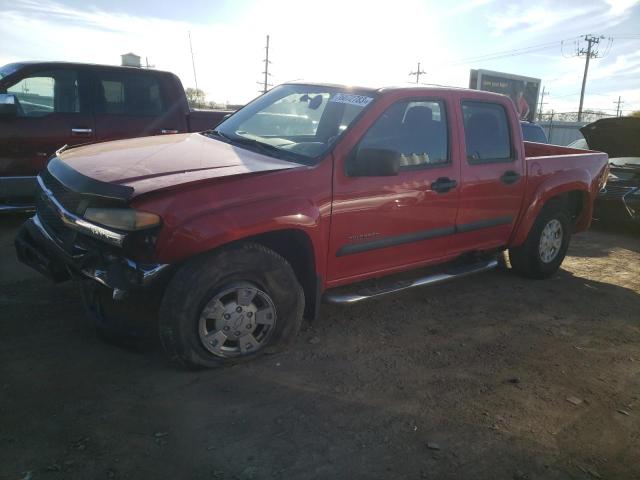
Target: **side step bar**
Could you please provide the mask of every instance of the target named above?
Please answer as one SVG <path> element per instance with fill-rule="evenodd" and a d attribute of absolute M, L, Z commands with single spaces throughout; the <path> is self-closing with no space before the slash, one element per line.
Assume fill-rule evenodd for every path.
<path fill-rule="evenodd" d="M 0 204 L 0 214 L 5 213 L 32 213 L 36 211 L 35 205 L 10 205 Z"/>
<path fill-rule="evenodd" d="M 463 265 L 441 273 L 437 273 L 412 280 L 406 280 L 394 282 L 385 287 L 373 288 L 365 288 L 359 291 L 348 293 L 333 292 L 330 290 L 325 293 L 324 298 L 328 303 L 341 305 L 352 304 L 365 300 L 384 295 L 422 286 L 438 284 L 470 275 L 487 271 L 498 267 L 498 260 L 494 258 L 486 261 L 473 263 L 468 265 Z"/>

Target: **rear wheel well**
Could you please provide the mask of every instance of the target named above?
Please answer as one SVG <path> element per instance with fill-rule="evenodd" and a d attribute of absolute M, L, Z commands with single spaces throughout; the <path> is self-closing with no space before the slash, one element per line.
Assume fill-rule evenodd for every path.
<path fill-rule="evenodd" d="M 574 191 L 565 192 L 549 199 L 544 205 L 544 209 L 560 209 L 567 212 L 573 224 L 577 223 L 584 209 L 585 201 L 585 192 L 578 190 L 572 190 Z"/>
<path fill-rule="evenodd" d="M 305 306 L 304 317 L 311 319 L 316 318 L 319 305 L 319 300 L 321 285 L 321 280 L 317 275 L 313 245 L 310 239 L 303 231 L 295 229 L 288 229 L 269 232 L 242 239 L 242 241 L 248 241 L 260 244 L 276 252 L 290 263 L 305 294 Z"/>

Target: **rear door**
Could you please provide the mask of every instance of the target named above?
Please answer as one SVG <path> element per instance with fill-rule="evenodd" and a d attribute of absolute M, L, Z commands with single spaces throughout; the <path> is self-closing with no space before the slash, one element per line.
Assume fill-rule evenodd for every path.
<path fill-rule="evenodd" d="M 94 74 L 93 91 L 96 133 L 97 141 L 105 141 L 153 135 L 182 132 L 186 131 L 186 118 L 181 109 L 171 108 L 173 104 L 160 77 L 152 72 L 121 69 L 123 70 L 96 70 Z"/>
<path fill-rule="evenodd" d="M 521 150 L 516 146 L 522 144 L 519 122 L 511 121 L 509 113 L 512 109 L 509 98 L 492 101 L 463 99 L 460 104 L 464 134 L 466 157 L 461 166 L 461 174 L 462 186 L 456 226 L 457 235 L 452 246 L 457 252 L 505 246 L 508 241 L 521 208 L 525 185 L 524 172 L 524 163 Z"/>
<path fill-rule="evenodd" d="M 59 68 L 32 72 L 6 88 L 6 93 L 14 94 L 18 100 L 18 112 L 16 116 L 0 119 L 0 176 L 26 176 L 35 175 L 44 165 L 49 157 L 59 148 L 66 144 L 71 145 L 94 141 L 94 126 L 93 117 L 88 104 L 87 85 L 85 76 L 77 68 Z"/>
<path fill-rule="evenodd" d="M 336 149 L 334 191 L 329 259 L 329 281 L 335 285 L 365 276 L 409 268 L 447 256 L 448 246 L 453 235 L 459 196 L 457 152 L 456 142 L 449 127 L 451 107 L 446 98 L 426 96 L 420 97 L 401 98 L 387 105 L 353 148 Z M 379 148 L 393 150 L 401 154 L 400 173 L 395 176 L 349 176 L 347 166 L 355 151 L 364 148 Z"/>

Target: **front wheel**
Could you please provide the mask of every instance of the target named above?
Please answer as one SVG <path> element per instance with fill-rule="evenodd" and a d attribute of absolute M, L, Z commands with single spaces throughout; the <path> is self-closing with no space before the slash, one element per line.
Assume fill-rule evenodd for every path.
<path fill-rule="evenodd" d="M 214 367 L 251 359 L 263 353 L 277 350 L 283 347 L 294 338 L 300 327 L 304 306 L 304 295 L 290 264 L 275 252 L 257 244 L 247 243 L 233 248 L 227 248 L 207 256 L 192 260 L 179 270 L 168 286 L 161 305 L 159 326 L 162 345 L 171 358 L 186 366 Z"/>
<path fill-rule="evenodd" d="M 569 245 L 571 230 L 571 222 L 567 214 L 561 210 L 544 209 L 541 213 L 532 227 L 524 244 L 509 250 L 509 256 L 512 267 L 517 274 L 530 278 L 543 279 L 551 276 L 558 270 L 564 259 Z"/>

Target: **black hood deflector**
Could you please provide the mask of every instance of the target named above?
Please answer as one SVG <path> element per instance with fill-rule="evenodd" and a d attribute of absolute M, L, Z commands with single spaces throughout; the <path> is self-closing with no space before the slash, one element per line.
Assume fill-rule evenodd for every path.
<path fill-rule="evenodd" d="M 77 171 L 56 156 L 49 161 L 46 167 L 49 173 L 69 189 L 84 196 L 95 197 L 122 202 L 127 202 L 132 198 L 134 191 L 133 187 L 111 183 L 103 182 L 86 176 Z"/>

